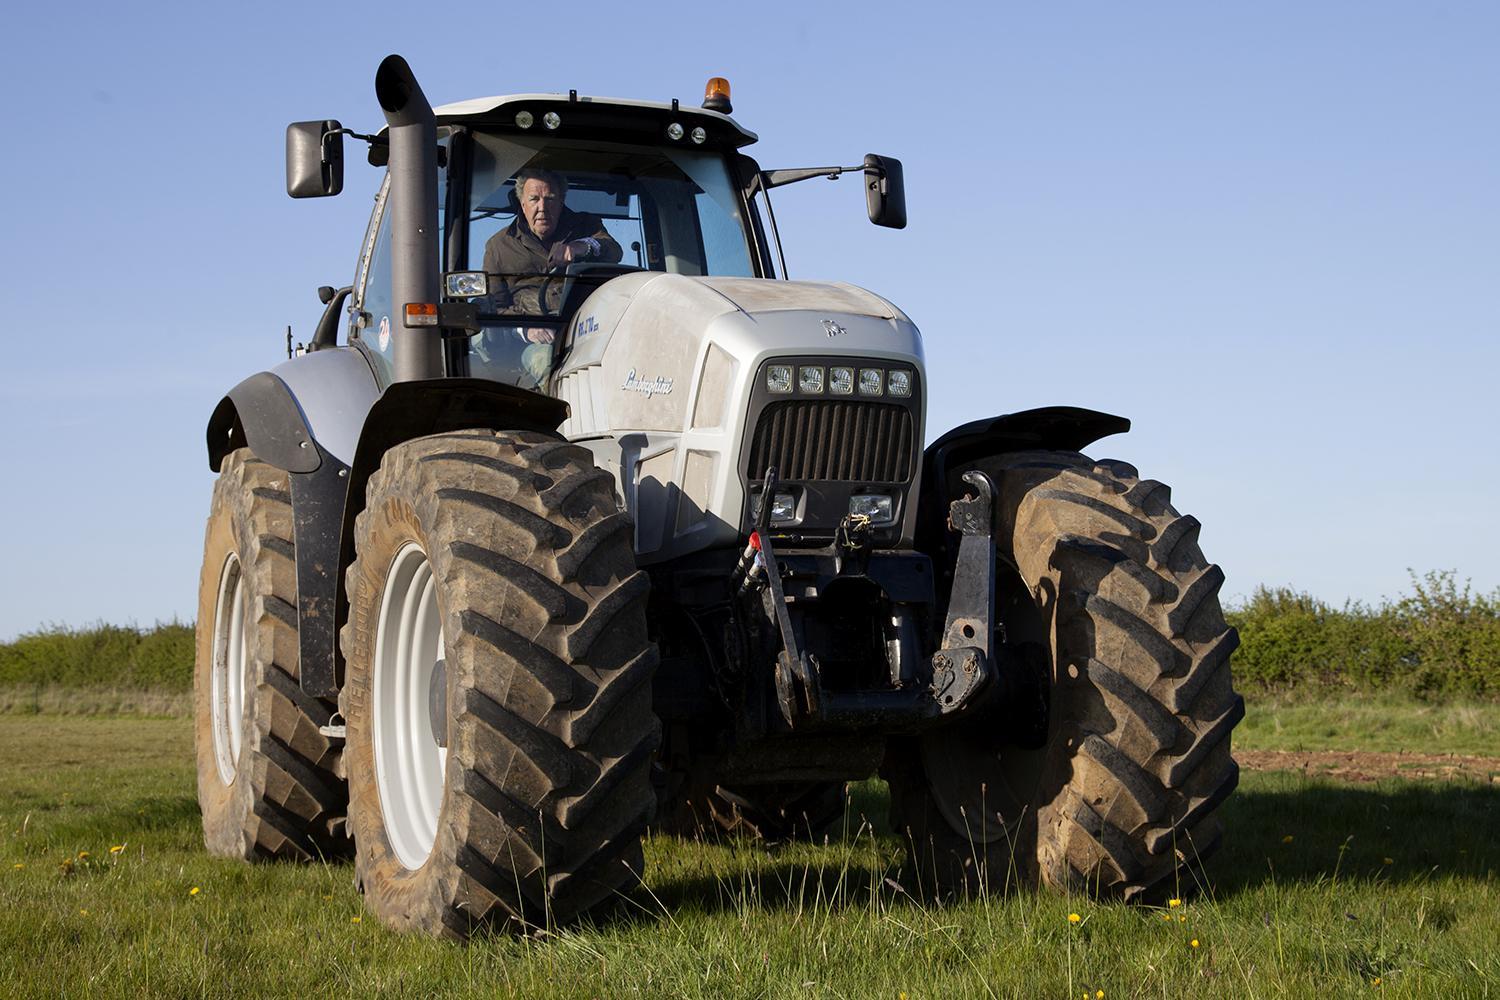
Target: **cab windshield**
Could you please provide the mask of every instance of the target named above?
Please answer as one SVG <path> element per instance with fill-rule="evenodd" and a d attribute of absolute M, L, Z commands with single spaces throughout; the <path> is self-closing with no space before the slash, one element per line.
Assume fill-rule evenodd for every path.
<path fill-rule="evenodd" d="M 694 149 L 619 145 L 477 132 L 473 138 L 466 269 L 487 273 L 488 294 L 478 300 L 482 331 L 469 339 L 469 374 L 531 388 L 543 383 L 550 372 L 562 322 L 593 288 L 625 270 L 640 270 L 692 275 L 754 276 L 755 270 L 741 200 L 721 154 Z"/>

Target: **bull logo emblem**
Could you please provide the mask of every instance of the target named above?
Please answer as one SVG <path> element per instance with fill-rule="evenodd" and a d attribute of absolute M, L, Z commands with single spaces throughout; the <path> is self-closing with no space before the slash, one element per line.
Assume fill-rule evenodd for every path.
<path fill-rule="evenodd" d="M 827 336 L 831 338 L 846 334 L 847 330 L 831 319 L 826 319 L 821 322 Z"/>

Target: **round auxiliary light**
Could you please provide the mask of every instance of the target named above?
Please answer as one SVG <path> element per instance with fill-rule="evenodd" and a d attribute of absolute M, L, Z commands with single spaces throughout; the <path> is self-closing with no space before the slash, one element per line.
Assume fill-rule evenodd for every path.
<path fill-rule="evenodd" d="M 893 369 L 888 373 L 887 382 L 887 390 L 891 396 L 902 397 L 910 397 L 912 389 L 912 373 L 905 369 Z"/>
<path fill-rule="evenodd" d="M 842 366 L 834 366 L 829 369 L 829 390 L 832 394 L 841 395 L 852 395 L 854 391 L 854 368 Z"/>
<path fill-rule="evenodd" d="M 821 394 L 824 390 L 824 369 L 819 366 L 805 366 L 799 368 L 798 379 L 799 392 L 811 394 Z"/>
<path fill-rule="evenodd" d="M 543 118 L 543 123 L 546 128 L 550 130 L 556 130 L 561 125 L 561 117 L 555 112 L 547 112 Z"/>
<path fill-rule="evenodd" d="M 672 122 L 667 127 L 666 132 L 669 138 L 675 141 L 679 141 L 683 138 L 685 131 L 682 125 L 676 122 Z"/>
<path fill-rule="evenodd" d="M 861 369 L 859 376 L 859 394 L 870 396 L 882 396 L 884 382 L 883 373 L 881 369 Z"/>
<path fill-rule="evenodd" d="M 706 130 L 701 127 L 695 127 L 691 133 L 691 138 L 694 143 L 701 145 L 706 141 L 707 135 Z"/>
<path fill-rule="evenodd" d="M 516 126 L 522 129 L 530 129 L 534 123 L 534 116 L 530 111 L 522 110 L 515 115 L 515 122 Z"/>
<path fill-rule="evenodd" d="M 789 393 L 792 389 L 792 365 L 775 364 L 767 367 L 766 372 L 766 381 L 767 389 L 773 393 Z"/>

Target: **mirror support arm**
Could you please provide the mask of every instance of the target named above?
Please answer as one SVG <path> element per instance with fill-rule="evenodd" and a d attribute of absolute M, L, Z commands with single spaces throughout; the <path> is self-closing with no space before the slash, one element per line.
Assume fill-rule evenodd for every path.
<path fill-rule="evenodd" d="M 867 172 L 879 173 L 878 168 L 868 167 L 864 164 L 846 167 L 839 166 L 785 169 L 764 171 L 760 174 L 760 185 L 764 190 L 818 177 L 826 177 L 831 180 L 835 180 L 842 174 L 848 172 Z"/>

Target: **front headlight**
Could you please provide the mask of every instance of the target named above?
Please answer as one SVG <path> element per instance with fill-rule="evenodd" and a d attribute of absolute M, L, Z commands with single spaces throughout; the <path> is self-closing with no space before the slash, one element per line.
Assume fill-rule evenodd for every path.
<path fill-rule="evenodd" d="M 769 522 L 774 525 L 793 523 L 796 519 L 796 496 L 792 493 L 777 492 L 773 496 Z M 762 493 L 752 496 L 751 506 L 752 522 L 759 522 L 764 497 Z"/>
<path fill-rule="evenodd" d="M 766 370 L 766 381 L 767 389 L 773 393 L 789 393 L 792 389 L 792 366 L 783 364 L 774 364 L 768 366 Z"/>
<path fill-rule="evenodd" d="M 850 497 L 849 510 L 850 515 L 868 517 L 872 525 L 890 524 L 894 518 L 894 505 L 892 496 L 885 494 L 856 494 Z"/>

